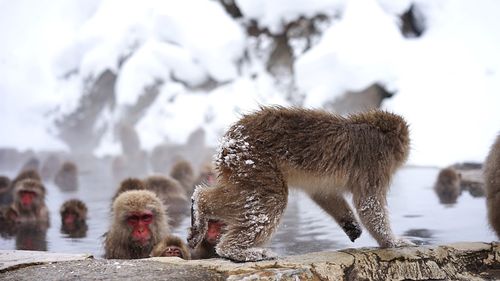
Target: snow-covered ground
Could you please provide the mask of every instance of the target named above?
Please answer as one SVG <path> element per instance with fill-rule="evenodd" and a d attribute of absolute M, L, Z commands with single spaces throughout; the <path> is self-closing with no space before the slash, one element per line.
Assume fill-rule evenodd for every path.
<path fill-rule="evenodd" d="M 376 81 L 384 83 L 397 94 L 383 104 L 384 108 L 404 115 L 411 125 L 412 142 L 411 164 L 444 166 L 457 161 L 482 161 L 500 129 L 500 114 L 494 110 L 500 105 L 500 2 L 495 0 L 470 1 L 466 0 L 316 0 L 312 1 L 268 0 L 235 0 L 244 17 L 236 21 L 226 13 L 218 1 L 202 0 L 164 1 L 82 0 L 78 1 L 50 0 L 0 0 L 0 132 L 0 147 L 8 146 L 23 149 L 58 149 L 66 146 L 55 137 L 54 118 L 72 111 L 78 104 L 83 81 L 108 69 L 117 72 L 116 97 L 117 105 L 113 112 L 102 112 L 102 118 L 111 123 L 120 117 L 123 107 L 136 103 L 144 88 L 158 79 L 164 80 L 160 95 L 137 125 L 142 146 L 148 150 L 165 140 L 183 142 L 191 132 L 201 126 L 207 131 L 208 143 L 215 144 L 226 127 L 237 119 L 240 114 L 253 110 L 260 104 L 292 104 L 283 90 L 266 70 L 265 59 L 251 48 L 257 41 L 245 34 L 243 23 L 254 20 L 274 33 L 282 31 L 284 23 L 321 13 L 330 16 L 339 15 L 326 26 L 316 45 L 305 52 L 296 52 L 294 80 L 300 93 L 305 94 L 304 107 L 318 107 L 347 90 L 359 90 Z M 398 27 L 398 15 L 413 3 L 417 5 L 425 18 L 426 32 L 419 38 L 403 38 Z M 115 141 L 108 134 L 96 150 L 99 154 L 116 153 Z M 192 90 L 210 79 L 218 83 L 215 89 Z"/>

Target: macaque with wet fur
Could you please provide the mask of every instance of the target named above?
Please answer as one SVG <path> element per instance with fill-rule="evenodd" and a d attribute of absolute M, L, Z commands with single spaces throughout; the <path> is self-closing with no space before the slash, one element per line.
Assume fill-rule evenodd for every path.
<path fill-rule="evenodd" d="M 170 232 L 167 223 L 165 208 L 159 198 L 153 192 L 146 190 L 132 190 L 121 193 L 114 201 L 112 209 L 112 221 L 110 229 L 105 235 L 104 247 L 105 249 L 105 258 L 112 259 L 133 259 L 149 257 L 154 246 L 164 237 Z"/>
<path fill-rule="evenodd" d="M 172 235 L 168 235 L 162 239 L 153 249 L 151 253 L 151 257 L 178 257 L 187 260 L 191 259 L 191 255 L 187 246 L 179 237 Z"/>
<path fill-rule="evenodd" d="M 194 188 L 195 178 L 193 169 L 191 164 L 187 161 L 183 160 L 180 160 L 175 163 L 170 172 L 170 176 L 178 181 L 184 189 L 188 197 L 192 195 Z"/>
<path fill-rule="evenodd" d="M 484 173 L 486 196 L 486 203 L 487 207 L 488 219 L 490 225 L 500 239 L 500 169 L 500 134 L 491 148 L 489 153 L 486 159 L 484 167 Z"/>
<path fill-rule="evenodd" d="M 22 223 L 28 222 L 30 223 L 49 222 L 49 213 L 45 203 L 46 189 L 40 181 L 28 178 L 17 182 L 14 187 L 14 201 L 12 205 L 12 209 L 15 213 L 15 222 Z"/>
<path fill-rule="evenodd" d="M 454 169 L 450 168 L 445 168 L 440 171 L 438 175 L 437 180 L 434 186 L 434 189 L 439 199 L 442 204 L 447 204 L 456 203 L 457 198 L 461 195 L 461 179 L 460 174 L 455 171 Z"/>
<path fill-rule="evenodd" d="M 215 251 L 219 256 L 236 261 L 255 261 L 276 258 L 275 254 L 262 246 L 269 241 L 278 226 L 287 204 L 288 186 L 302 187 L 316 203 L 333 217 L 352 241 L 361 236 L 361 228 L 351 208 L 343 195 L 346 191 L 352 193 L 354 206 L 362 223 L 381 247 L 393 247 L 413 245 L 409 242 L 395 237 L 390 226 L 386 199 L 391 179 L 396 170 L 404 164 L 409 154 L 409 128 L 403 118 L 395 114 L 376 110 L 343 117 L 323 111 L 297 108 L 263 107 L 259 111 L 245 116 L 230 128 L 223 138 L 216 157 L 217 181 L 214 187 L 197 188 L 193 195 L 193 223 L 188 236 L 188 244 L 194 250 L 206 235 L 209 220 L 222 221 L 226 226 Z"/>
<path fill-rule="evenodd" d="M 61 167 L 59 171 L 56 174 L 54 178 L 54 182 L 61 190 L 66 191 L 72 191 L 77 190 L 78 186 L 78 169 L 75 163 L 71 162 L 64 162 Z"/>
<path fill-rule="evenodd" d="M 179 225 L 181 221 L 184 217 L 189 215 L 189 211 L 190 205 L 184 189 L 178 181 L 172 178 L 157 175 L 155 176 L 151 176 L 145 179 L 144 182 L 145 188 L 154 192 L 162 201 L 166 208 L 168 215 L 169 223 L 171 226 L 175 226 Z"/>
<path fill-rule="evenodd" d="M 85 203 L 78 199 L 72 199 L 64 202 L 60 209 L 61 221 L 61 232 L 68 234 L 70 237 L 75 238 L 85 237 L 88 228 L 86 223 L 88 210 Z"/>

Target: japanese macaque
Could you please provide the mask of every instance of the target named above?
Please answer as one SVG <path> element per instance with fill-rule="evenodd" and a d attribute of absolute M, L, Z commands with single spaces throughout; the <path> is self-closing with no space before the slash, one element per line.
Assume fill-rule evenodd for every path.
<path fill-rule="evenodd" d="M 112 202 L 122 193 L 126 191 L 135 190 L 142 190 L 146 189 L 146 186 L 145 186 L 143 181 L 139 179 L 135 178 L 130 178 L 123 180 L 115 193 L 115 194 L 112 199 Z"/>
<path fill-rule="evenodd" d="M 177 257 L 188 260 L 191 259 L 191 255 L 187 246 L 178 236 L 168 235 L 162 239 L 153 249 L 151 253 L 151 257 Z"/>
<path fill-rule="evenodd" d="M 27 170 L 23 170 L 12 180 L 11 185 L 13 189 L 17 182 L 21 181 L 25 179 L 32 179 L 41 182 L 41 178 L 39 174 L 36 170 L 30 170 L 32 169 Z"/>
<path fill-rule="evenodd" d="M 71 162 L 64 162 L 61 167 L 59 171 L 56 174 L 54 178 L 54 182 L 61 190 L 66 191 L 75 191 L 78 187 L 78 169 L 75 163 Z"/>
<path fill-rule="evenodd" d="M 226 226 L 222 222 L 218 221 L 210 220 L 208 222 L 207 231 L 202 241 L 197 245 L 195 249 L 192 250 L 192 259 L 202 259 L 215 258 L 219 257 L 215 251 L 215 247 L 219 241 L 220 237 L 224 230 L 222 229 Z"/>
<path fill-rule="evenodd" d="M 193 169 L 191 164 L 187 161 L 183 160 L 180 160 L 175 163 L 170 172 L 170 176 L 178 181 L 184 189 L 188 197 L 192 195 L 194 188 L 195 178 Z"/>
<path fill-rule="evenodd" d="M 439 173 L 435 184 L 434 189 L 439 198 L 440 202 L 443 204 L 449 204 L 456 203 L 457 198 L 461 195 L 461 179 L 460 174 L 455 171 L 454 169 L 450 168 L 443 168 Z"/>
<path fill-rule="evenodd" d="M 215 184 L 216 176 L 213 166 L 211 163 L 206 163 L 201 167 L 200 172 L 196 181 L 195 182 L 194 186 L 201 185 L 207 185 L 211 186 L 211 185 Z"/>
<path fill-rule="evenodd" d="M 45 180 L 52 180 L 54 177 L 56 173 L 61 167 L 62 163 L 61 159 L 58 155 L 54 154 L 51 154 L 44 160 L 40 170 L 40 174 L 44 181 Z"/>
<path fill-rule="evenodd" d="M 11 181 L 8 177 L 4 176 L 0 176 L 0 206 L 3 205 L 7 205 L 11 203 L 13 198 L 12 194 Z"/>
<path fill-rule="evenodd" d="M 150 176 L 144 180 L 144 184 L 147 190 L 151 190 L 161 199 L 165 206 L 168 213 L 169 223 L 172 226 L 178 226 L 183 218 L 189 215 L 190 204 L 188 199 L 183 188 L 179 182 L 172 178 L 161 176 Z"/>
<path fill-rule="evenodd" d="M 61 232 L 67 234 L 72 238 L 80 238 L 85 237 L 88 227 L 86 222 L 88 209 L 85 203 L 78 199 L 72 199 L 64 202 L 60 209 L 61 221 Z"/>
<path fill-rule="evenodd" d="M 484 169 L 485 184 L 486 194 L 486 201 L 489 224 L 500 239 L 500 171 L 500 170 L 500 134 L 496 139 L 486 159 Z"/>
<path fill-rule="evenodd" d="M 14 187 L 14 201 L 11 207 L 16 214 L 15 221 L 22 223 L 38 223 L 40 222 L 49 223 L 49 213 L 45 203 L 45 198 L 46 192 L 45 188 L 41 182 L 37 180 L 28 178 L 17 182 Z"/>
<path fill-rule="evenodd" d="M 154 246 L 164 237 L 169 233 L 165 209 L 161 201 L 153 192 L 146 190 L 132 190 L 121 193 L 114 201 L 112 209 L 112 221 L 110 230 L 106 233 L 104 242 L 105 254 L 105 258 L 112 259 L 133 259 L 149 257 Z"/>
<path fill-rule="evenodd" d="M 195 249 L 206 235 L 209 220 L 221 221 L 226 225 L 216 249 L 217 255 L 236 261 L 255 261 L 275 258 L 276 254 L 261 246 L 269 240 L 277 228 L 287 204 L 288 186 L 302 187 L 315 202 L 333 217 L 352 241 L 361 236 L 361 228 L 343 193 L 352 192 L 354 206 L 362 223 L 381 247 L 396 247 L 408 245 L 413 243 L 395 237 L 390 226 L 386 198 L 392 176 L 408 157 L 410 140 L 408 126 L 402 117 L 391 113 L 376 110 L 352 115 L 346 118 L 323 111 L 297 108 L 264 107 L 259 111 L 245 116 L 230 128 L 223 138 L 216 157 L 217 181 L 213 187 L 197 188 L 193 195 L 193 219 L 188 238 L 189 247 Z"/>

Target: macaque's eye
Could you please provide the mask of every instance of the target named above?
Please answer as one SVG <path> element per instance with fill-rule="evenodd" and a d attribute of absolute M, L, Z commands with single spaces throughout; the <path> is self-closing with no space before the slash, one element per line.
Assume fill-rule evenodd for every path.
<path fill-rule="evenodd" d="M 143 222 L 148 223 L 152 222 L 153 218 L 153 215 L 151 214 L 144 214 L 141 218 Z"/>
<path fill-rule="evenodd" d="M 135 215 L 131 215 L 133 216 L 129 216 L 127 219 L 127 222 L 131 224 L 137 224 L 139 220 L 139 217 Z"/>

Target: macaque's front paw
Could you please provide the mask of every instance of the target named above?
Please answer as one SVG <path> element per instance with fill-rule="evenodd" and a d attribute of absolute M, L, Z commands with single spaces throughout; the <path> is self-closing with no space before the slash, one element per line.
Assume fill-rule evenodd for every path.
<path fill-rule="evenodd" d="M 204 233 L 201 233 L 198 228 L 192 227 L 190 227 L 188 231 L 188 236 L 187 238 L 188 246 L 193 249 L 200 244 L 204 236 Z"/>

